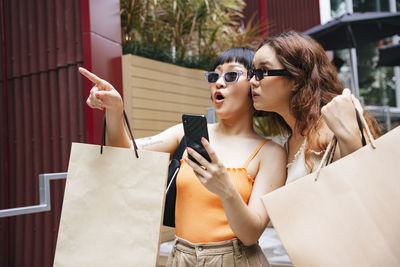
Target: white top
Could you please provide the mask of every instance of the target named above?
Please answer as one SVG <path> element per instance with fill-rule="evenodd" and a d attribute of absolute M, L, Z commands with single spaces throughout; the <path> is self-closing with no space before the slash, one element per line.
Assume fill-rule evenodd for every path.
<path fill-rule="evenodd" d="M 286 184 L 288 184 L 295 181 L 300 178 L 305 176 L 311 173 L 310 171 L 307 167 L 305 160 L 305 154 L 306 140 L 305 140 L 295 155 L 294 158 L 292 162 L 287 164 L 287 175 Z M 322 158 L 323 154 L 324 151 L 318 152 L 311 150 L 310 160 L 314 163 L 313 169 L 313 173 L 316 170 Z M 286 142 L 286 148 L 288 154 L 288 144 Z"/>

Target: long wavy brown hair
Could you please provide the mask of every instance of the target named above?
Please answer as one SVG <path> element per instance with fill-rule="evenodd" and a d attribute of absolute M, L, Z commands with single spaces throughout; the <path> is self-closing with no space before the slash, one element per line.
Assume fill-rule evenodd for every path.
<path fill-rule="evenodd" d="M 312 172 L 313 166 L 310 160 L 311 150 L 318 151 L 324 151 L 333 133 L 329 131 L 330 135 L 328 138 L 316 138 L 315 134 L 322 136 L 325 131 L 321 131 L 321 128 L 328 128 L 321 118 L 321 108 L 332 100 L 336 96 L 342 93 L 344 87 L 343 83 L 339 80 L 336 69 L 330 61 L 321 45 L 307 35 L 290 31 L 276 36 L 270 37 L 261 43 L 259 49 L 266 44 L 275 50 L 277 58 L 281 63 L 290 73 L 289 79 L 293 80 L 294 84 L 294 89 L 291 94 L 289 104 L 292 113 L 296 119 L 296 123 L 294 131 L 299 131 L 301 135 L 306 136 L 307 140 L 307 144 L 305 153 L 306 163 L 310 171 Z M 364 113 L 367 121 L 372 127 L 373 134 L 376 136 L 377 123 L 373 117 Z"/>

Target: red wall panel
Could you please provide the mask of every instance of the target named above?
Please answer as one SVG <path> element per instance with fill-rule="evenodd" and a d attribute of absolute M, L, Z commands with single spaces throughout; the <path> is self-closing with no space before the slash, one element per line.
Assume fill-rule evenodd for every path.
<path fill-rule="evenodd" d="M 320 24 L 319 0 L 261 0 L 257 1 L 251 0 L 246 0 L 247 6 L 245 10 L 246 19 L 250 18 L 252 13 L 257 12 L 259 18 L 261 13 L 266 12 L 267 32 L 268 36 L 275 35 L 289 30 L 293 30 L 301 32 L 306 30 L 316 25 Z M 262 1 L 265 1 L 265 10 L 259 10 L 263 5 Z"/>
<path fill-rule="evenodd" d="M 248 0 L 244 2 L 246 2 L 246 6 L 244 10 L 244 18 L 246 22 L 254 15 L 256 16 L 256 20 L 259 20 L 260 18 L 259 1 L 257 0 Z"/>
<path fill-rule="evenodd" d="M 83 0 L 81 5 L 82 11 L 82 27 L 83 41 L 84 67 L 110 82 L 122 96 L 122 82 L 121 59 L 122 54 L 119 0 Z M 87 132 L 86 134 L 88 143 L 100 143 L 103 112 L 86 107 L 85 111 L 86 115 Z M 92 84 L 87 78 L 84 82 L 85 92 L 85 96 L 89 95 Z"/>
<path fill-rule="evenodd" d="M 1 32 L 0 37 L 0 47 L 2 48 L 0 52 L 0 209 L 6 208 L 9 202 L 9 195 L 8 191 L 9 185 L 8 173 L 9 167 L 9 145 L 7 141 L 9 139 L 8 134 L 8 94 L 7 85 L 4 78 L 7 77 L 7 51 L 5 48 L 5 6 L 4 0 L 0 0 L 0 28 Z M 3 266 L 5 262 L 2 258 L 6 258 L 10 253 L 8 244 L 10 239 L 9 224 L 9 219 L 0 220 L 0 265 Z"/>
<path fill-rule="evenodd" d="M 85 102 L 92 85 L 79 74 L 77 68 L 83 65 L 113 83 L 122 94 L 121 53 L 119 0 L 0 0 L 0 27 L 1 31 L 0 42 L 0 174 L 0 209 L 34 205 L 39 203 L 38 175 L 42 173 L 67 172 L 71 142 L 84 142 L 99 143 L 100 138 L 103 112 L 87 108 Z M 0 266 L 52 266 L 57 238 L 65 181 L 57 180 L 51 182 L 51 202 L 52 208 L 49 212 L 0 218 Z"/>
<path fill-rule="evenodd" d="M 302 32 L 316 25 L 320 24 L 319 0 L 267 0 L 267 11 L 268 25 L 269 35 L 273 35 L 281 33 L 289 30 L 293 30 Z"/>
<path fill-rule="evenodd" d="M 39 192 L 38 175 L 42 173 L 65 172 L 67 169 L 71 142 L 82 142 L 86 141 L 85 102 L 83 80 L 76 69 L 83 64 L 80 0 L 2 0 L 2 39 L 1 52 L 0 123 L 1 127 L 0 182 L 0 209 L 39 204 Z M 0 266 L 52 266 L 62 203 L 65 181 L 58 180 L 51 183 L 52 210 L 48 212 L 10 217 L 0 219 Z M 5 148 L 8 144 L 9 149 L 8 154 Z M 4 65 L 8 71 L 4 72 Z"/>

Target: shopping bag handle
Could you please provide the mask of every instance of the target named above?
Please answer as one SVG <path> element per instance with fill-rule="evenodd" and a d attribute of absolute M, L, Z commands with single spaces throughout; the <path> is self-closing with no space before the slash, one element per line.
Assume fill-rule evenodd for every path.
<path fill-rule="evenodd" d="M 124 109 L 123 114 L 125 123 L 127 126 L 131 139 L 133 144 L 136 157 L 137 158 L 139 158 L 137 150 L 138 150 L 135 140 L 133 136 L 130 124 L 126 113 Z M 100 153 L 102 154 L 103 150 L 103 146 L 107 145 L 106 144 L 105 140 L 106 138 L 106 117 L 105 115 L 103 121 L 102 136 Z"/>
<path fill-rule="evenodd" d="M 328 163 L 332 161 L 337 143 L 337 138 L 338 137 L 334 136 L 333 137 L 328 145 L 320 163 L 315 173 L 315 177 L 314 180 L 317 181 L 319 177 L 319 174 L 323 166 L 328 165 Z M 369 144 L 370 144 L 373 149 L 377 148 L 376 147 L 374 142 L 375 140 L 372 135 L 370 131 L 369 127 L 362 113 L 356 108 L 356 112 L 357 120 L 362 137 L 362 141 L 363 147 L 367 143 L 364 135 L 363 128 L 364 128 L 367 134 Z"/>
<path fill-rule="evenodd" d="M 356 113 L 356 117 L 358 126 L 361 133 L 362 141 L 361 139 L 362 143 L 362 146 L 365 146 L 366 145 L 366 141 L 364 133 L 362 124 L 361 119 L 359 113 L 357 109 L 355 109 Z"/>

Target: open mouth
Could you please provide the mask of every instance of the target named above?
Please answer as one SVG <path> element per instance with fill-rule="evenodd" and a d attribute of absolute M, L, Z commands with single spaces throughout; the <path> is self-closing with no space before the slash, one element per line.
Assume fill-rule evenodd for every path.
<path fill-rule="evenodd" d="M 215 103 L 217 103 L 218 104 L 223 102 L 225 97 L 223 95 L 221 92 L 217 91 L 216 93 L 215 91 L 214 98 Z"/>

